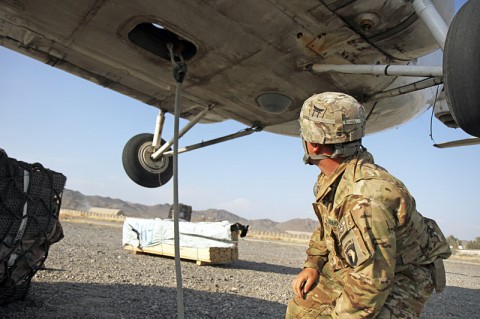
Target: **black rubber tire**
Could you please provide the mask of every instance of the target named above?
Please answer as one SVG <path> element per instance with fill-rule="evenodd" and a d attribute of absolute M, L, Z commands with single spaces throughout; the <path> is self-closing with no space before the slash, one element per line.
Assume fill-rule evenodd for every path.
<path fill-rule="evenodd" d="M 148 157 L 152 154 L 151 144 L 153 139 L 153 134 L 143 133 L 132 137 L 126 144 L 123 150 L 122 157 L 122 161 L 124 169 L 131 180 L 141 186 L 149 188 L 155 188 L 166 184 L 170 180 L 173 175 L 173 162 L 172 157 L 164 157 L 160 160 L 155 162 Z M 162 138 L 161 145 L 165 144 L 165 142 Z"/>
<path fill-rule="evenodd" d="M 444 84 L 448 103 L 455 119 L 457 123 L 464 131 L 473 136 L 480 137 L 480 91 L 479 87 L 480 83 L 480 0 L 469 0 L 457 13 L 452 22 L 449 28 L 444 49 L 443 67 L 444 77 Z"/>

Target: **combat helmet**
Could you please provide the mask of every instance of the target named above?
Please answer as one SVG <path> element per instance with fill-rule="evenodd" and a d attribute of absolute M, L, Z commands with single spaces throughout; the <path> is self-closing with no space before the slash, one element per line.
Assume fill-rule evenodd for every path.
<path fill-rule="evenodd" d="M 320 94 L 316 94 L 307 99 L 304 103 L 302 107 L 299 119 L 301 134 L 305 151 L 304 161 L 309 164 L 311 159 L 318 160 L 326 158 L 345 157 L 355 154 L 361 147 L 361 139 L 364 135 L 365 119 L 365 111 L 358 101 L 349 95 L 336 92 L 325 92 Z M 334 145 L 335 149 L 334 153 L 330 156 L 326 155 L 316 155 L 308 154 L 305 142 Z"/>

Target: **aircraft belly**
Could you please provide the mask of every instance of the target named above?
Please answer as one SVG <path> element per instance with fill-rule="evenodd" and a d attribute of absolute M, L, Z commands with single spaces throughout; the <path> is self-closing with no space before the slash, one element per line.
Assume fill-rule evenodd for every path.
<path fill-rule="evenodd" d="M 188 62 L 188 72 L 183 86 L 184 102 L 182 117 L 191 118 L 207 106 L 215 105 L 215 109 L 203 119 L 206 123 L 232 118 L 247 125 L 272 126 L 271 130 L 284 131 L 288 134 L 298 136 L 298 128 L 287 124 L 281 129 L 274 128 L 296 120 L 303 102 L 310 94 L 334 90 L 344 91 L 358 97 L 372 94 L 384 89 L 394 81 L 393 77 L 334 74 L 316 74 L 305 71 L 303 67 L 310 63 L 370 64 L 391 62 L 402 63 L 432 50 L 435 46 L 419 24 L 419 20 L 411 18 L 414 10 L 402 0 L 376 1 L 372 0 L 342 1 L 297 1 L 286 0 L 264 1 L 255 0 L 198 2 L 182 0 L 172 1 L 67 0 L 42 2 L 18 0 L 0 2 L 0 44 L 153 106 L 173 112 L 175 87 L 170 61 L 133 43 L 128 36 L 132 29 L 141 23 L 156 24 L 195 44 L 196 53 Z M 261 109 L 256 102 L 258 95 L 272 92 L 288 96 L 293 102 L 284 112 L 272 114 Z M 394 124 L 388 118 L 404 118 L 380 102 L 371 117 L 382 119 L 386 116 L 385 124 L 370 124 L 372 132 Z M 365 11 L 382 14 L 378 22 L 367 29 L 358 19 Z M 398 102 L 403 109 L 407 102 Z M 407 111 L 405 117 L 413 116 Z"/>

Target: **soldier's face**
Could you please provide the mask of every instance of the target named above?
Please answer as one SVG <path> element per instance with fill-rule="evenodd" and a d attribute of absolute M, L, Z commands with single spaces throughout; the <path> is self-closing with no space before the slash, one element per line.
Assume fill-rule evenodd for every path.
<path fill-rule="evenodd" d="M 306 164 L 313 165 L 317 165 L 318 161 L 314 161 L 310 155 L 317 155 L 318 149 L 318 144 L 313 144 L 309 142 L 302 140 L 303 141 L 304 151 L 305 151 L 304 162 Z"/>
<path fill-rule="evenodd" d="M 326 154 L 331 155 L 331 152 L 327 152 L 330 150 L 324 145 L 315 143 L 305 142 L 306 149 L 308 154 L 317 155 L 322 154 Z"/>

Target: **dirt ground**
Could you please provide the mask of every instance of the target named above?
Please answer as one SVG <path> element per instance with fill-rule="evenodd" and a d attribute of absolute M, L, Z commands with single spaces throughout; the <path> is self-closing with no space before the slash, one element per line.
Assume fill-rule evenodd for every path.
<path fill-rule="evenodd" d="M 31 287 L 26 299 L 0 308 L 0 318 L 176 318 L 179 307 L 174 259 L 149 255 L 133 255 L 121 247 L 122 228 L 119 223 L 83 222 L 62 221 L 66 238 L 52 246 L 45 264 L 45 270 L 38 271 L 32 281 Z M 185 318 L 283 318 L 287 304 L 292 296 L 290 284 L 302 265 L 305 255 L 306 244 L 259 240 L 248 238 L 239 240 L 239 260 L 231 264 L 199 266 L 191 261 L 182 261 L 182 286 Z M 455 257 L 446 261 L 447 287 L 442 294 L 434 294 L 426 306 L 421 318 L 480 318 L 480 261 Z"/>

